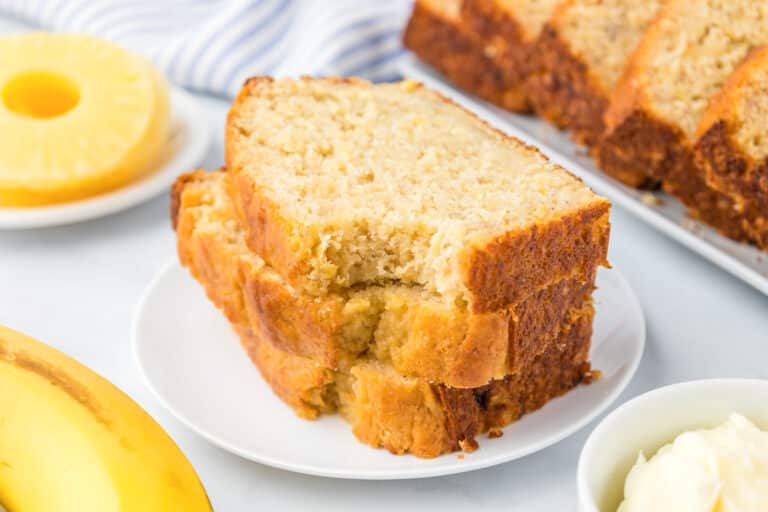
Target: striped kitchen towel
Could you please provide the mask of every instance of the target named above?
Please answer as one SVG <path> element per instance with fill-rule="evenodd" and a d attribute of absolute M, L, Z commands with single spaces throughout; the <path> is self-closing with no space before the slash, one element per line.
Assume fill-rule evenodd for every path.
<path fill-rule="evenodd" d="M 410 10 L 411 0 L 0 0 L 0 16 L 6 15 L 47 30 L 87 32 L 113 40 L 149 56 L 175 83 L 195 90 L 228 96 L 235 95 L 246 77 L 258 74 L 282 76 L 313 75 L 361 76 L 376 81 L 394 80 L 398 75 L 398 62 L 404 54 L 399 39 Z"/>

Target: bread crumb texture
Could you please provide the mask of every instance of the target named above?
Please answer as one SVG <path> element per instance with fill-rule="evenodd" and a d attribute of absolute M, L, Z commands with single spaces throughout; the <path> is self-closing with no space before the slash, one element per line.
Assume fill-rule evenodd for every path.
<path fill-rule="evenodd" d="M 606 94 L 610 94 L 618 81 L 628 57 L 640 41 L 643 33 L 655 16 L 660 6 L 664 4 L 664 0 L 570 0 L 561 3 L 552 20 L 553 26 L 567 43 L 573 54 L 584 62 L 599 82 Z"/>
<path fill-rule="evenodd" d="M 754 47 L 768 43 L 768 33 L 765 29 L 768 18 L 768 3 L 749 0 L 679 0 L 670 2 L 659 20 L 652 26 L 644 40 L 646 46 L 640 54 L 642 61 L 642 76 L 637 78 L 645 85 L 652 109 L 660 118 L 680 127 L 688 138 L 692 139 L 698 124 L 711 98 L 724 84 L 731 73 Z"/>
<path fill-rule="evenodd" d="M 255 79 L 248 82 L 230 113 L 228 124 L 227 166 L 237 178 L 237 187 L 245 197 L 267 197 L 246 222 L 250 227 L 279 224 L 283 256 L 294 259 L 308 292 L 318 294 L 359 284 L 391 281 L 418 284 L 451 300 L 470 301 L 465 286 L 465 264 L 471 252 L 510 233 L 531 232 L 590 208 L 603 209 L 607 219 L 608 204 L 572 175 L 550 162 L 536 150 L 507 137 L 439 95 L 410 83 L 376 85 L 354 79 L 300 80 Z M 256 248 L 270 264 L 281 270 L 279 256 L 263 253 L 278 244 Z"/>
<path fill-rule="evenodd" d="M 549 18 L 556 7 L 563 0 L 489 0 L 493 3 L 501 10 L 507 13 L 509 17 L 513 19 L 523 27 L 523 40 L 533 42 L 538 36 L 545 23 Z"/>

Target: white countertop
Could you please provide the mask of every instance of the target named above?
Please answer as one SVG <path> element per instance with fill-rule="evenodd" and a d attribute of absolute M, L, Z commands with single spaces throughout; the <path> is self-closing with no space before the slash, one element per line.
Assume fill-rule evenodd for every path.
<path fill-rule="evenodd" d="M 441 510 L 567 511 L 576 509 L 575 473 L 579 451 L 594 422 L 571 438 L 531 456 L 501 466 L 462 475 L 422 480 L 378 482 L 332 480 L 293 474 L 249 462 L 216 448 L 186 429 L 159 405 L 141 381 L 130 347 L 130 328 L 135 306 L 146 285 L 163 264 L 175 257 L 175 242 L 168 218 L 168 198 L 161 197 L 121 214 L 73 226 L 16 232 L 0 231 L 0 322 L 59 348 L 107 377 L 141 404 L 167 429 L 196 467 L 217 511 L 234 512 L 288 507 L 292 510 Z M 665 384 L 707 377 L 768 377 L 768 298 L 615 207 L 610 261 L 626 275 L 641 300 L 649 324 L 646 352 L 637 375 L 619 401 Z M 203 165 L 213 169 L 222 163 L 222 131 L 227 102 L 203 97 L 215 143 Z"/>

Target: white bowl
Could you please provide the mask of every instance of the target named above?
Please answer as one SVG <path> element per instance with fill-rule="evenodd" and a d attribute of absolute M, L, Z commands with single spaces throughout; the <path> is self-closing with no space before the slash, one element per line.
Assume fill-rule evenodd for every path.
<path fill-rule="evenodd" d="M 612 412 L 597 426 L 588 439 L 581 453 L 578 468 L 578 492 L 581 512 L 615 512 L 623 496 L 624 481 L 640 450 L 649 456 L 687 430 L 716 427 L 724 422 L 731 413 L 737 412 L 752 420 L 760 429 L 768 430 L 768 380 L 730 379 L 715 379 L 688 382 L 667 386 L 644 394 L 624 404 Z"/>

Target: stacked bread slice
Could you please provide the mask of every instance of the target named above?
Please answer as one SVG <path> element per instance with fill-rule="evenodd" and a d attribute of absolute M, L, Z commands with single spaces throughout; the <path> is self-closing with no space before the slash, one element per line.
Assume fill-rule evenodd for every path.
<path fill-rule="evenodd" d="M 631 187 L 663 189 L 679 198 L 693 217 L 703 220 L 734 240 L 754 242 L 765 249 L 767 205 L 751 198 L 760 187 L 754 180 L 755 174 L 738 184 L 723 175 L 739 174 L 724 158 L 695 151 L 697 140 L 708 127 L 707 108 L 716 109 L 725 116 L 738 107 L 731 105 L 740 93 L 722 91 L 724 84 L 741 80 L 734 74 L 752 49 L 768 44 L 768 34 L 763 28 L 768 17 L 768 4 L 743 0 L 652 0 L 640 2 L 629 0 L 567 0 L 535 2 L 528 0 L 458 0 L 454 9 L 459 15 L 456 25 L 463 27 L 467 40 L 474 39 L 501 73 L 509 75 L 512 68 L 523 76 L 512 88 L 518 96 L 524 97 L 536 113 L 561 128 L 569 129 L 576 141 L 587 145 L 600 168 Z M 448 55 L 426 54 L 416 38 L 411 38 L 410 49 L 436 68 Z M 427 11 L 442 2 L 417 0 L 417 9 Z M 524 58 L 525 64 L 515 63 L 507 56 L 511 47 Z M 539 34 L 521 46 L 519 33 Z M 709 151 L 714 149 L 710 134 Z M 757 73 L 751 81 L 760 82 Z"/>
<path fill-rule="evenodd" d="M 378 85 L 352 79 L 276 80 L 255 77 L 247 82 L 227 118 L 226 169 L 210 173 L 198 171 L 179 178 L 173 191 L 173 214 L 180 258 L 236 328 L 247 351 L 277 395 L 306 418 L 337 411 L 350 421 L 356 437 L 372 445 L 427 458 L 474 445 L 477 433 L 498 429 L 590 377 L 589 350 L 593 312 L 591 298 L 597 266 L 606 264 L 609 204 L 533 149 L 508 138 L 440 96 L 412 82 Z"/>

